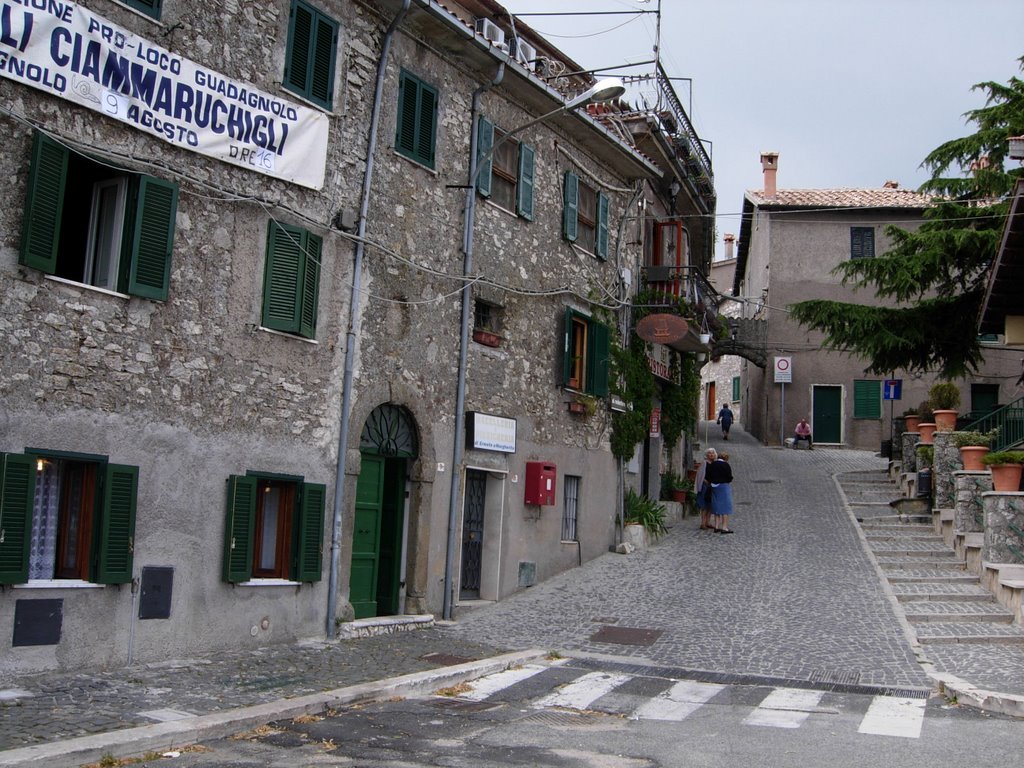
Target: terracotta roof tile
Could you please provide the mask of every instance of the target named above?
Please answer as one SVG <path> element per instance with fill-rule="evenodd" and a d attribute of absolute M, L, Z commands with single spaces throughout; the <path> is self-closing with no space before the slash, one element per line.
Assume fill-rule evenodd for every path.
<path fill-rule="evenodd" d="M 748 190 L 747 197 L 756 205 L 761 207 L 840 208 L 918 208 L 931 207 L 931 198 L 909 189 L 889 188 L 865 189 L 840 188 L 836 189 L 779 189 L 774 196 L 765 196 L 762 190 Z"/>

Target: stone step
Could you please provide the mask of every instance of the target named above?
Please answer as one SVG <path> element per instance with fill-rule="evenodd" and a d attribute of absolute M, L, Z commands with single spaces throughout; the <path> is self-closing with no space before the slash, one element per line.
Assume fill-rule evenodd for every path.
<path fill-rule="evenodd" d="M 926 622 L 914 626 L 918 641 L 923 644 L 927 643 L 992 644 L 1024 644 L 1024 628 L 1010 624 L 977 621 L 973 622 L 961 621 L 948 623 Z"/>
<path fill-rule="evenodd" d="M 919 558 L 887 557 L 875 558 L 882 568 L 887 571 L 919 568 L 940 569 L 952 571 L 965 571 L 966 567 L 963 561 L 955 557 L 951 556 L 947 558 Z"/>
<path fill-rule="evenodd" d="M 906 527 L 917 528 L 930 527 L 932 523 L 932 518 L 930 515 L 926 516 L 897 516 L 888 515 L 872 517 L 870 520 L 863 520 L 861 524 L 863 528 L 874 528 Z"/>
<path fill-rule="evenodd" d="M 978 580 L 976 576 L 965 571 L 961 572 L 946 569 L 926 568 L 909 568 L 905 569 L 896 569 L 886 572 L 886 577 L 891 584 L 908 583 L 969 584 L 977 584 Z"/>
<path fill-rule="evenodd" d="M 993 600 L 968 602 L 964 601 L 946 601 L 924 600 L 903 603 L 905 617 L 913 623 L 934 622 L 950 623 L 973 622 L 989 622 L 997 624 L 1011 624 L 1015 614 L 1001 606 Z"/>
<path fill-rule="evenodd" d="M 872 551 L 876 557 L 885 557 L 889 558 L 900 557 L 917 559 L 922 558 L 938 558 L 955 557 L 945 545 L 926 546 L 922 545 L 914 546 L 910 543 L 905 542 L 898 546 L 887 545 L 883 547 L 872 547 Z"/>
<path fill-rule="evenodd" d="M 891 584 L 892 592 L 899 602 L 918 602 L 932 600 L 943 602 L 963 601 L 968 602 L 987 602 L 992 600 L 992 593 L 978 584 L 976 580 L 959 582 L 905 582 Z"/>

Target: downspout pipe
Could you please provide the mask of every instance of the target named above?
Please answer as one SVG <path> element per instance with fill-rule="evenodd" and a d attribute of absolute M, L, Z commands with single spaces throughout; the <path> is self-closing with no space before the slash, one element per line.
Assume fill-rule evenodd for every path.
<path fill-rule="evenodd" d="M 328 639 L 334 638 L 337 613 L 342 517 L 345 506 L 345 472 L 351 408 L 354 359 L 360 328 L 361 275 L 365 248 L 364 243 L 372 183 L 384 84 L 390 48 L 394 35 L 410 8 L 411 0 L 405 0 L 386 31 L 378 63 L 376 81 L 368 136 L 367 155 L 363 178 L 352 278 L 349 319 L 346 340 L 336 469 L 327 611 L 325 632 Z"/>
<path fill-rule="evenodd" d="M 471 307 L 471 285 L 468 280 L 463 283 L 462 296 L 457 387 L 453 440 L 453 456 L 450 471 L 450 488 L 448 530 L 443 588 L 443 620 L 451 620 L 453 616 L 454 567 L 461 481 L 461 468 L 464 454 L 466 370 Z M 484 93 L 502 82 L 506 65 L 501 62 L 491 82 L 478 87 L 472 94 L 469 171 L 464 208 L 464 234 L 463 245 L 464 255 L 463 276 L 470 277 L 473 266 L 473 235 L 477 197 L 475 191 L 478 168 L 477 157 L 478 153 L 477 122 L 480 111 L 480 100 Z"/>

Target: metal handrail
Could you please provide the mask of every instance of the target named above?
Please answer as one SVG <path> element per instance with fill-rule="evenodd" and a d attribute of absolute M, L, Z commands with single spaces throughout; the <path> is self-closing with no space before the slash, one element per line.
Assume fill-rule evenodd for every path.
<path fill-rule="evenodd" d="M 1011 448 L 1024 444 L 1024 396 L 1010 403 L 994 410 L 965 427 L 965 431 L 991 432 L 994 428 L 998 430 L 993 443 L 993 450 L 997 451 Z"/>
<path fill-rule="evenodd" d="M 690 155 L 713 186 L 713 176 L 712 163 L 698 135 L 671 84 L 671 80 L 659 61 L 657 67 L 657 76 L 656 80 L 660 95 L 668 105 L 677 124 L 675 137 L 677 141 L 684 139 Z"/>

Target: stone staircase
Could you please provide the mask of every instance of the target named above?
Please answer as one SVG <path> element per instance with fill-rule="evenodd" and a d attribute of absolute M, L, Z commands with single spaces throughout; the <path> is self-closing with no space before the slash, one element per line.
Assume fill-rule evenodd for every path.
<path fill-rule="evenodd" d="M 1000 605 L 990 590 L 981 585 L 979 577 L 968 572 L 965 563 L 935 530 L 931 515 L 875 515 L 861 519 L 861 527 L 873 552 L 920 643 L 1024 644 L 1024 628 L 1014 623 L 1014 613 Z"/>

